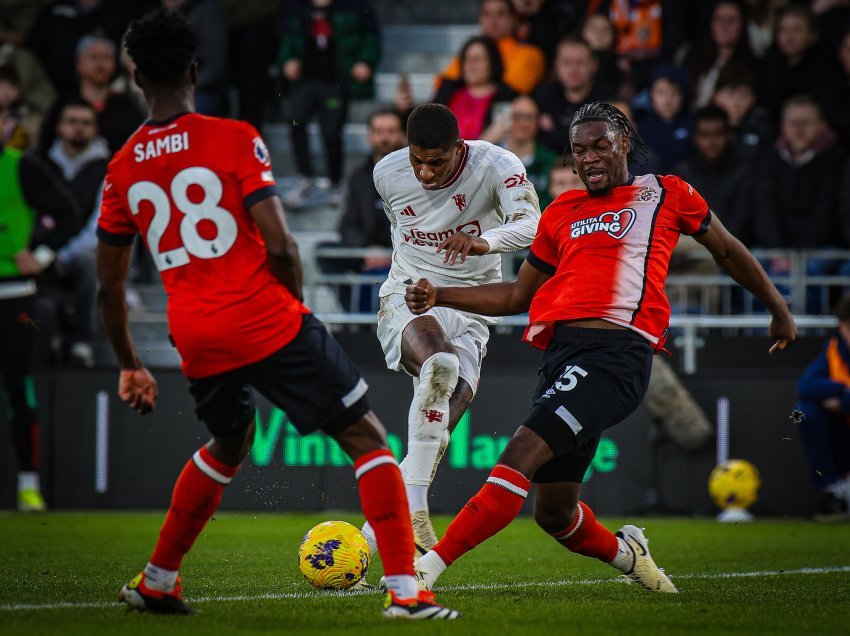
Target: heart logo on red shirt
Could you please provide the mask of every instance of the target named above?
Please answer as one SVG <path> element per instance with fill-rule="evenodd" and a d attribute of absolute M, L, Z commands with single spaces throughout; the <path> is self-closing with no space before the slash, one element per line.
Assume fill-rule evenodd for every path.
<path fill-rule="evenodd" d="M 631 228 L 634 223 L 636 216 L 635 210 L 631 208 L 627 208 L 617 211 L 609 211 L 604 213 L 599 216 L 599 222 L 618 223 L 621 229 L 617 232 L 607 231 L 606 233 L 613 238 L 618 240 L 623 238 Z"/>

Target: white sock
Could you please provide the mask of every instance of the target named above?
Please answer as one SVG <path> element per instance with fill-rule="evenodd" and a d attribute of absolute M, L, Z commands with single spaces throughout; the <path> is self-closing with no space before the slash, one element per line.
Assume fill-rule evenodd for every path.
<path fill-rule="evenodd" d="M 428 509 L 427 498 L 429 486 L 405 484 L 405 487 L 408 501 L 409 511 L 414 512 L 423 510 L 427 511 Z"/>
<path fill-rule="evenodd" d="M 364 523 L 361 529 L 361 533 L 363 534 L 367 541 L 371 555 L 378 554 L 378 546 L 376 536 L 372 527 L 368 521 Z"/>
<path fill-rule="evenodd" d="M 18 473 L 18 492 L 27 489 L 33 489 L 40 492 L 40 481 L 39 474 L 34 471 L 24 471 Z"/>
<path fill-rule="evenodd" d="M 447 568 L 447 566 L 440 556 L 433 550 L 418 558 L 417 567 L 425 582 L 428 589 L 431 589 L 437 579 Z"/>
<path fill-rule="evenodd" d="M 459 375 L 459 358 L 453 354 L 440 352 L 431 356 L 422 364 L 408 415 L 408 452 L 403 462 L 403 475 L 406 486 L 414 485 L 428 487 L 440 452 L 443 435 L 449 425 L 449 401 L 457 383 Z"/>
<path fill-rule="evenodd" d="M 392 575 L 386 577 L 386 585 L 388 591 L 393 591 L 398 599 L 409 599 L 418 597 L 419 592 L 418 583 L 416 577 L 412 575 Z"/>
<path fill-rule="evenodd" d="M 623 538 L 617 536 L 618 544 L 618 551 L 616 556 L 610 563 L 613 567 L 624 573 L 631 571 L 634 566 L 635 556 L 632 549 Z"/>
<path fill-rule="evenodd" d="M 150 589 L 162 592 L 171 592 L 175 587 L 178 574 L 177 570 L 171 571 L 155 566 L 150 562 L 144 567 L 145 581 L 145 585 Z"/>

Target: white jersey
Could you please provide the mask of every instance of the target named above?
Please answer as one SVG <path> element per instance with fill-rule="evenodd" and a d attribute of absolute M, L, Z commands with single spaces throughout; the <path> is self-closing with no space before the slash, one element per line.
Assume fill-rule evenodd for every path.
<path fill-rule="evenodd" d="M 521 161 L 509 151 L 485 141 L 466 141 L 456 172 L 440 189 L 430 191 L 423 188 L 413 172 L 407 147 L 389 154 L 376 165 L 373 172 L 375 186 L 383 201 L 385 211 L 391 223 L 393 246 L 392 263 L 388 278 L 381 288 L 380 296 L 403 292 L 409 281 L 425 277 L 438 285 L 468 286 L 501 281 L 501 261 L 499 253 L 519 250 L 531 246 L 541 214 L 537 195 Z M 486 255 L 467 257 L 465 264 L 458 258 L 453 266 L 443 262 L 445 252 L 436 253 L 436 247 L 458 231 L 485 239 L 490 247 Z"/>

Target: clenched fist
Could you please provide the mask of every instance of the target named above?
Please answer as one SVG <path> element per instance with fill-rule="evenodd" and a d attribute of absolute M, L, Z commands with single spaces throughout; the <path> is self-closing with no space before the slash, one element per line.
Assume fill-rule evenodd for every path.
<path fill-rule="evenodd" d="M 411 312 L 418 315 L 423 314 L 436 305 L 437 288 L 431 282 L 423 278 L 406 287 L 405 300 L 407 305 Z"/>

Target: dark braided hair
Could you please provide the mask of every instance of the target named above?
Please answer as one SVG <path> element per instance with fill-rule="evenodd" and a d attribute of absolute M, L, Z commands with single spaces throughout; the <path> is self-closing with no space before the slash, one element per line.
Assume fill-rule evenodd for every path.
<path fill-rule="evenodd" d="M 618 131 L 626 135 L 631 142 L 628 160 L 642 164 L 648 157 L 648 146 L 634 128 L 629 119 L 621 110 L 606 102 L 593 102 L 580 106 L 571 119 L 568 128 L 570 132 L 576 125 L 591 121 L 604 121 Z M 565 156 L 569 149 L 569 144 L 565 151 Z"/>
<path fill-rule="evenodd" d="M 198 43 L 198 35 L 194 26 L 187 19 L 177 12 L 159 9 L 130 24 L 123 38 L 123 44 L 142 76 L 153 83 L 169 85 L 178 83 L 185 75 L 193 61 Z"/>

